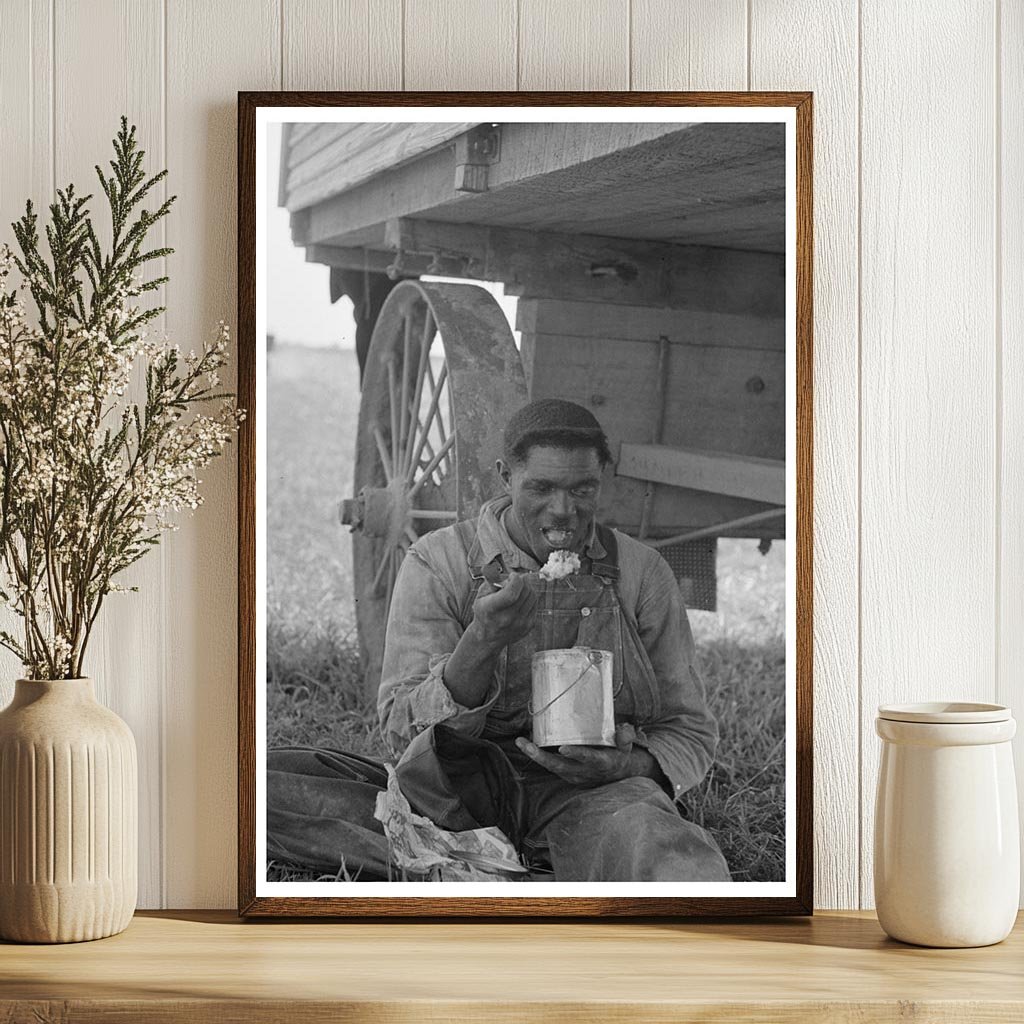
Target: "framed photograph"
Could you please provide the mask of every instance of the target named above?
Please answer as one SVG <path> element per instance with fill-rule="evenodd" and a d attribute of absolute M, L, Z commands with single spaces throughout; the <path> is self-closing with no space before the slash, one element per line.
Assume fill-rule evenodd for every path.
<path fill-rule="evenodd" d="M 609 916 L 803 914 L 812 913 L 812 97 L 806 93 L 283 93 L 239 93 L 239 403 L 248 411 L 239 442 L 239 913 L 247 915 Z"/>

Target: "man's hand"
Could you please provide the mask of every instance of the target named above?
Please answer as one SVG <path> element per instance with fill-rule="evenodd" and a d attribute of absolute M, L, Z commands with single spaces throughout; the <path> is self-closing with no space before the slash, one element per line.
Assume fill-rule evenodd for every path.
<path fill-rule="evenodd" d="M 557 754 L 543 750 L 523 737 L 516 738 L 517 747 L 535 762 L 570 783 L 584 787 L 594 787 L 637 775 L 650 775 L 648 759 L 661 774 L 652 757 L 644 750 L 633 747 L 636 736 L 634 728 L 629 722 L 617 726 L 615 732 L 615 748 L 591 746 L 561 746 Z M 642 763 L 637 755 L 644 755 Z"/>
<path fill-rule="evenodd" d="M 444 681 L 454 699 L 464 707 L 475 708 L 482 704 L 492 683 L 496 661 L 502 649 L 527 634 L 532 627 L 538 598 L 521 575 L 513 575 L 503 588 L 483 587 L 473 606 L 474 618 L 462 636 L 444 668 Z"/>
<path fill-rule="evenodd" d="M 530 587 L 522 574 L 512 574 L 502 589 L 481 588 L 489 592 L 479 594 L 473 605 L 473 620 L 470 628 L 475 640 L 491 650 L 499 650 L 524 637 L 532 629 L 538 599 L 535 591 Z"/>

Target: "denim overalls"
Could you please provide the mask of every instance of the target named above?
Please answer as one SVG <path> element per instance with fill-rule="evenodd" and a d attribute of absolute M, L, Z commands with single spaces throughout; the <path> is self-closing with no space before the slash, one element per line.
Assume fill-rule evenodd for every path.
<path fill-rule="evenodd" d="M 617 594 L 617 544 L 611 530 L 598 525 L 598 537 L 607 555 L 599 562 L 584 558 L 582 573 L 548 581 L 536 573 L 526 573 L 526 583 L 538 596 L 536 620 L 529 634 L 502 650 L 496 671 L 502 689 L 489 712 L 483 735 L 499 743 L 503 738 L 531 735 L 530 711 L 532 656 L 539 651 L 583 646 L 612 652 L 615 722 L 630 722 L 639 728 L 659 717 L 661 709 L 656 678 L 647 654 L 633 626 L 621 609 Z M 471 592 L 462 616 L 467 626 L 472 617 L 472 603 L 485 585 L 506 578 L 500 554 L 486 565 L 479 565 L 481 546 L 477 538 L 468 554 L 471 576 L 481 584 Z"/>
<path fill-rule="evenodd" d="M 671 796 L 652 778 L 629 778 L 587 789 L 568 782 L 532 761 L 515 746 L 515 736 L 531 736 L 530 702 L 533 653 L 538 651 L 583 646 L 612 652 L 615 723 L 630 722 L 641 738 L 644 725 L 656 721 L 662 712 L 656 675 L 636 628 L 620 606 L 616 584 L 619 574 L 616 540 L 611 530 L 597 524 L 598 538 L 606 554 L 599 560 L 584 559 L 580 573 L 551 581 L 530 572 L 525 581 L 538 596 L 536 619 L 531 632 L 502 651 L 496 670 L 501 689 L 487 716 L 482 737 L 498 746 L 508 759 L 523 790 L 523 838 L 519 847 L 529 861 L 551 864 L 558 880 L 611 880 L 730 881 L 729 871 L 716 844 L 702 828 L 682 818 Z M 467 553 L 471 576 L 481 583 L 472 589 L 463 612 L 464 626 L 472 620 L 472 604 L 483 586 L 507 578 L 500 554 L 487 564 L 480 564 L 481 546 L 478 536 Z"/>

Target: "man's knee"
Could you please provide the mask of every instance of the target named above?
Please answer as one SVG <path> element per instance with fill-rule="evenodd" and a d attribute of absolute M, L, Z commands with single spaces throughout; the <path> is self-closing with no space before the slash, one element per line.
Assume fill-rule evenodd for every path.
<path fill-rule="evenodd" d="M 657 783 L 648 778 L 631 778 L 582 794 L 553 822 L 548 834 L 551 849 L 563 870 L 571 872 L 573 877 L 589 880 L 630 880 L 729 881 L 728 868 L 717 846 L 705 830 L 681 817 L 673 801 Z"/>

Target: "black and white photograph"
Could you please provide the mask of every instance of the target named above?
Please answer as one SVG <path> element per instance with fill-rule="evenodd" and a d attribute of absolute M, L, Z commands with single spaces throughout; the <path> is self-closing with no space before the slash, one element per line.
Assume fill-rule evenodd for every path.
<path fill-rule="evenodd" d="M 284 898 L 358 914 L 388 903 L 480 898 L 481 914 L 498 901 L 539 907 L 608 898 L 707 908 L 715 900 L 781 906 L 797 894 L 797 458 L 798 388 L 796 118 L 793 106 L 442 106 L 255 106 L 253 222 L 255 229 L 253 509 L 252 589 L 254 805 L 248 852 L 261 914 Z"/>

